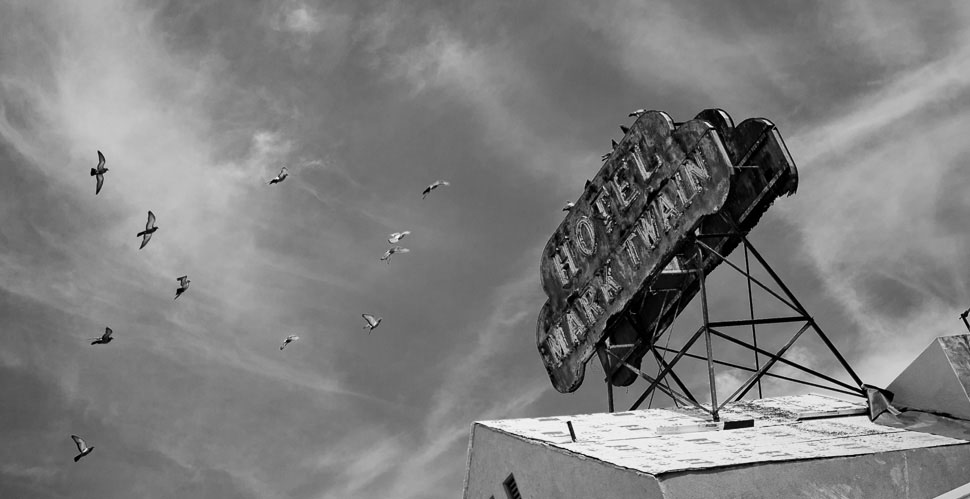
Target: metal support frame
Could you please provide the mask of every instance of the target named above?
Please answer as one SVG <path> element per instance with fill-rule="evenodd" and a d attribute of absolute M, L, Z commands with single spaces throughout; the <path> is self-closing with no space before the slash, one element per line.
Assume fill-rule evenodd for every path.
<path fill-rule="evenodd" d="M 647 345 L 645 355 L 652 353 L 660 369 L 655 377 L 647 375 L 627 362 L 632 353 L 642 346 L 639 339 L 622 358 L 614 353 L 607 344 L 601 345 L 608 357 L 617 362 L 610 362 L 606 380 L 610 413 L 615 409 L 610 379 L 617 370 L 625 367 L 647 381 L 648 386 L 628 410 L 635 410 L 658 389 L 677 403 L 698 408 L 711 415 L 714 421 L 719 421 L 719 412 L 729 403 L 740 400 L 757 385 L 758 397 L 762 397 L 761 379 L 765 377 L 775 378 L 844 394 L 865 398 L 864 384 L 842 355 L 791 291 L 743 233 L 698 234 L 696 242 L 697 252 L 692 259 L 697 267 L 691 271 L 698 272 L 703 323 L 678 350 L 653 344 Z M 708 291 L 705 281 L 703 261 L 705 251 L 747 278 L 748 320 L 711 320 L 708 307 Z M 785 354 L 803 334 L 809 330 L 813 331 L 839 362 L 855 385 L 850 384 L 784 358 Z M 711 402 L 709 406 L 699 403 L 683 381 L 674 372 L 674 368 L 683 357 L 707 361 Z M 802 324 L 799 328 L 778 351 L 771 352 L 759 347 L 756 325 L 787 324 Z M 714 359 L 712 340 L 714 336 L 751 350 L 754 355 L 754 368 Z M 717 398 L 715 368 L 716 364 L 752 373 L 734 392 L 719 404 Z M 759 287 L 794 311 L 794 315 L 778 317 L 755 317 L 752 284 Z M 744 269 L 740 268 L 703 241 L 711 237 L 739 237 L 744 247 L 745 259 Z M 824 384 L 789 377 L 769 372 L 777 363 L 789 366 L 828 383 Z M 751 275 L 749 255 L 754 257 L 782 293 L 776 292 Z M 720 328 L 751 326 L 751 343 L 720 331 Z M 687 353 L 703 335 L 706 356 Z M 669 384 L 665 385 L 668 375 L 680 391 L 674 390 Z M 667 352 L 676 354 L 670 361 L 664 360 Z M 652 341 L 660 337 L 653 331 Z M 634 327 L 639 328 L 635 320 L 630 320 Z"/>

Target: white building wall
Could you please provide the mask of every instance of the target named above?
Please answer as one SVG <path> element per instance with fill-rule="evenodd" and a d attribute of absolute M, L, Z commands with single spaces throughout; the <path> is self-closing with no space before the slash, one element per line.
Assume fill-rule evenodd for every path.
<path fill-rule="evenodd" d="M 472 428 L 468 467 L 463 498 L 468 499 L 509 499 L 502 485 L 511 472 L 514 476 L 522 499 L 658 499 L 663 498 L 656 477 L 624 469 L 595 460 L 576 455 L 536 442 L 532 442 L 475 423 Z"/>

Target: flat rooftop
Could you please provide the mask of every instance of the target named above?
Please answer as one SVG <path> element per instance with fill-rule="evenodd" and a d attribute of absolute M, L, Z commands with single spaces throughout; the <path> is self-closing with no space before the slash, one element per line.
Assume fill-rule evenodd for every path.
<path fill-rule="evenodd" d="M 848 401 L 824 395 L 808 394 L 738 402 L 728 405 L 720 413 L 722 421 L 753 420 L 753 427 L 711 431 L 710 416 L 695 408 L 670 408 L 538 418 L 481 421 L 476 424 L 534 443 L 577 454 L 619 467 L 652 475 L 764 463 L 877 454 L 886 452 L 968 444 L 970 441 L 885 426 L 869 422 L 864 401 Z M 576 443 L 571 440 L 566 421 L 571 421 L 576 434 Z"/>

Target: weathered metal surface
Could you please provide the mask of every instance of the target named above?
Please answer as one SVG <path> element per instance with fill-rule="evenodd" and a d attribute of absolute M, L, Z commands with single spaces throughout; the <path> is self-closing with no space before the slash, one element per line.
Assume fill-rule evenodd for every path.
<path fill-rule="evenodd" d="M 546 245 L 540 263 L 542 286 L 549 298 L 540 311 L 537 327 L 537 346 L 554 386 L 561 392 L 573 392 L 582 382 L 586 363 L 593 354 L 604 333 L 629 306 L 660 274 L 693 235 L 705 218 L 723 209 L 732 185 L 730 158 L 713 125 L 704 120 L 692 120 L 675 128 L 669 116 L 662 112 L 652 111 L 641 115 L 626 134 Z"/>
<path fill-rule="evenodd" d="M 627 132 L 546 245 L 540 263 L 541 284 L 549 298 L 540 311 L 537 327 L 537 347 L 555 388 L 561 392 L 573 392 L 583 381 L 585 365 L 605 336 L 608 345 L 625 345 L 612 350 L 637 368 L 658 332 L 663 332 L 699 290 L 698 264 L 706 276 L 721 260 L 710 252 L 699 252 L 694 235 L 720 234 L 703 241 L 725 257 L 742 241 L 738 234 L 752 229 L 773 201 L 782 195 L 795 193 L 798 172 L 775 126 L 766 119 L 748 119 L 736 126 L 725 111 L 709 108 L 676 128 L 668 115 L 657 111 L 644 112 Z M 637 379 L 635 372 L 622 367 L 609 378 L 612 384 L 625 387 Z M 600 348 L 599 357 L 608 373 L 614 369 L 612 358 Z M 639 345 L 630 354 L 631 344 Z"/>
<path fill-rule="evenodd" d="M 768 208 L 780 196 L 793 194 L 797 187 L 797 170 L 779 132 L 772 122 L 761 118 L 745 120 L 735 127 L 729 115 L 720 109 L 707 109 L 694 118 L 710 124 L 722 139 L 735 170 L 731 178 L 731 189 L 727 200 L 719 213 L 706 217 L 701 224 L 697 234 L 729 234 L 738 232 L 745 233 L 754 227 Z M 617 343 L 628 344 L 640 340 L 639 346 L 630 356 L 627 362 L 638 367 L 649 346 L 657 339 L 653 337 L 655 332 L 664 330 L 699 291 L 698 273 L 669 271 L 662 274 L 659 279 L 645 285 L 631 302 L 638 306 L 630 314 L 638 327 L 618 322 L 605 333 Z M 725 235 L 720 237 L 704 238 L 703 242 L 726 257 L 742 241 L 739 235 Z M 696 269 L 698 249 L 692 239 L 682 245 L 679 260 L 688 260 L 685 265 Z M 628 386 L 636 380 L 637 374 L 624 368 L 615 372 L 610 381 L 616 386 Z M 707 275 L 722 261 L 710 252 L 702 251 L 703 274 Z M 605 354 L 601 354 L 599 359 L 608 373 L 615 363 Z"/>

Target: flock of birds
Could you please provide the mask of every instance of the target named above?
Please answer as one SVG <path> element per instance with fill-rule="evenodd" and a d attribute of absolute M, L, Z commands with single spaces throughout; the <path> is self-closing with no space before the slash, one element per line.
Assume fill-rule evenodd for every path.
<path fill-rule="evenodd" d="M 379 259 L 389 264 L 391 256 L 398 253 L 406 253 L 410 250 L 396 244 L 411 233 L 408 229 L 400 232 L 395 232 L 389 235 L 388 243 L 392 245 Z M 144 230 L 137 233 L 136 237 L 142 238 L 139 250 L 145 248 L 158 228 L 155 214 L 149 210 Z M 96 167 L 90 169 L 90 173 L 96 180 L 96 196 L 100 193 L 104 184 L 105 174 L 110 170 L 105 167 L 106 160 L 101 151 L 97 151 L 98 163 Z M 80 453 L 73 458 L 75 462 L 91 453 L 95 447 L 89 445 L 80 437 L 76 435 L 70 435 Z M 383 318 L 365 312 L 362 317 L 365 322 L 363 329 L 367 329 L 369 334 L 381 324 Z M 104 333 L 99 337 L 90 339 L 92 345 L 105 345 L 114 340 L 113 331 L 110 327 L 105 327 Z M 176 278 L 178 285 L 174 299 L 176 300 L 187 291 L 191 282 L 187 275 Z M 431 192 L 441 187 L 450 185 L 449 181 L 437 180 L 431 184 L 422 191 L 422 199 L 426 198 Z M 289 175 L 287 168 L 283 167 L 277 176 L 269 180 L 268 185 L 279 184 L 287 179 Z M 290 344 L 300 339 L 299 335 L 291 334 L 284 338 L 278 350 L 282 351 Z"/>
<path fill-rule="evenodd" d="M 396 232 L 389 235 L 388 243 L 392 245 L 379 259 L 389 265 L 392 254 L 407 253 L 411 250 L 396 244 L 412 233 L 408 230 Z M 96 178 L 96 195 L 100 193 L 104 183 L 105 174 L 109 171 L 105 166 L 106 160 L 101 151 L 97 151 L 98 165 L 90 170 L 90 175 Z M 148 211 L 147 222 L 144 230 L 137 233 L 142 239 L 139 249 L 145 248 L 158 228 L 156 224 L 156 217 L 152 211 Z M 74 458 L 76 462 L 91 452 L 95 448 L 86 444 L 84 440 L 76 435 L 71 435 L 80 453 Z M 380 325 L 383 319 L 372 314 L 365 313 L 361 315 L 365 322 L 363 329 L 367 329 L 369 334 Z M 107 326 L 104 333 L 99 338 L 91 338 L 91 345 L 104 345 L 110 343 L 113 339 L 113 330 Z M 191 282 L 187 275 L 176 278 L 178 285 L 175 296 L 176 300 L 187 291 Z M 437 180 L 425 188 L 422 192 L 422 199 L 426 198 L 431 192 L 441 187 L 450 185 L 449 181 Z M 282 167 L 278 175 L 268 181 L 269 185 L 282 183 L 290 176 L 287 167 Z M 279 348 L 282 352 L 289 344 L 301 339 L 298 335 L 291 334 L 285 338 Z M 610 157 L 617 146 L 617 141 L 611 140 L 612 150 L 601 157 L 604 162 Z M 639 118 L 647 110 L 639 109 L 629 114 L 629 117 Z M 575 202 L 567 202 L 562 210 L 568 212 L 575 206 Z M 626 134 L 630 129 L 620 124 L 621 131 Z"/>

